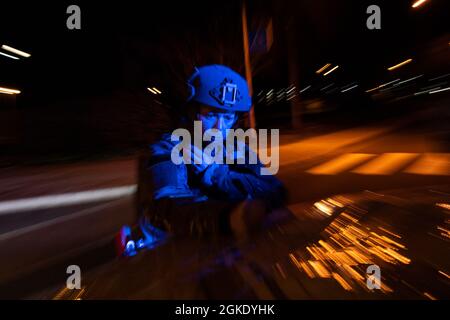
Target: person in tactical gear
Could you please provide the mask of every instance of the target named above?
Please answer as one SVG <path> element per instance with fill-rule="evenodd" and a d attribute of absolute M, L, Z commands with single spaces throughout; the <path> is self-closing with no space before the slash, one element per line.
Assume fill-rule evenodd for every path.
<path fill-rule="evenodd" d="M 258 159 L 256 163 L 238 163 L 234 162 L 212 163 L 205 161 L 205 153 L 194 144 L 190 144 L 190 156 L 192 160 L 185 163 L 174 163 L 173 158 L 174 149 L 179 142 L 170 132 L 161 136 L 159 141 L 150 145 L 147 154 L 140 163 L 139 204 L 145 222 L 179 235 L 204 236 L 214 234 L 226 234 L 238 236 L 247 235 L 253 230 L 261 228 L 268 213 L 282 205 L 286 193 L 280 181 L 274 175 L 261 175 L 262 162 Z M 193 132 L 194 121 L 201 121 L 202 133 L 211 129 L 221 133 L 225 140 L 228 130 L 236 127 L 240 115 L 250 110 L 251 104 L 247 82 L 237 73 L 226 66 L 218 65 L 207 65 L 195 69 L 187 84 L 190 94 L 185 107 L 186 115 L 184 129 Z M 234 157 L 248 157 L 252 150 L 245 144 L 244 153 L 235 152 Z"/>

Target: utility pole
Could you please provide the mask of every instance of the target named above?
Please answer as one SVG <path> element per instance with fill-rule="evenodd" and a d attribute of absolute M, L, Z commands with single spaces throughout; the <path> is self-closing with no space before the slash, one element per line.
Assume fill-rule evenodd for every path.
<path fill-rule="evenodd" d="M 298 129 L 302 127 L 302 107 L 300 99 L 298 95 L 299 72 L 298 53 L 299 55 L 298 46 L 297 29 L 297 25 L 296 21 L 293 17 L 289 17 L 287 21 L 286 29 L 287 39 L 288 77 L 290 85 L 295 86 L 296 93 L 294 98 L 290 100 L 291 114 L 291 125 L 293 129 Z"/>
<path fill-rule="evenodd" d="M 252 75 L 249 48 L 248 29 L 247 23 L 246 4 L 244 0 L 242 4 L 242 25 L 243 43 L 244 51 L 245 67 L 246 79 L 248 84 L 250 97 L 253 97 Z M 252 105 L 248 115 L 250 128 L 256 128 L 256 122 L 254 112 L 254 105 L 252 100 Z"/>

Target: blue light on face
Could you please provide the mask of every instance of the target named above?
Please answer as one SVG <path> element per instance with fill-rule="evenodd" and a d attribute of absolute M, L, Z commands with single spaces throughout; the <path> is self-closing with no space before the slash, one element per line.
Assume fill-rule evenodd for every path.
<path fill-rule="evenodd" d="M 202 129 L 205 131 L 211 129 L 217 129 L 222 131 L 223 137 L 226 137 L 226 130 L 232 128 L 234 124 L 237 119 L 236 113 L 224 112 L 207 112 L 209 113 L 199 115 L 198 118 L 202 123 Z"/>

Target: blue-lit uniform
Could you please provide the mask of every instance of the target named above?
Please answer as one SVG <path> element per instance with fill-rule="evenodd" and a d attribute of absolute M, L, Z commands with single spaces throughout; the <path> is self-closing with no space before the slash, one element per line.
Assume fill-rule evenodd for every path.
<path fill-rule="evenodd" d="M 273 208 L 281 205 L 284 195 L 283 185 L 273 175 L 261 175 L 260 170 L 263 166 L 259 160 L 256 164 L 239 164 L 235 161 L 231 164 L 211 164 L 203 171 L 199 172 L 193 164 L 174 164 L 171 159 L 172 150 L 178 142 L 172 142 L 170 134 L 164 134 L 160 140 L 150 146 L 140 163 L 139 203 L 144 214 L 152 224 L 178 234 L 200 235 L 230 232 L 229 214 L 237 205 L 243 201 L 261 200 L 264 205 L 262 210 L 269 212 Z M 239 75 L 227 67 L 216 65 L 200 67 L 188 81 L 188 86 L 192 92 L 189 99 L 205 105 L 234 112 L 242 112 L 249 111 L 251 104 L 246 81 Z M 246 153 L 251 152 L 246 145 Z"/>
<path fill-rule="evenodd" d="M 171 160 L 171 152 L 176 143 L 170 140 L 170 134 L 163 136 L 161 140 L 151 145 L 148 156 L 142 162 L 141 179 L 145 181 L 146 186 L 141 185 L 140 194 L 148 198 L 143 200 L 146 213 L 152 223 L 174 232 L 185 234 L 198 234 L 222 232 L 228 233 L 228 214 L 240 201 L 257 199 L 265 201 L 267 211 L 281 204 L 284 196 L 284 190 L 282 184 L 273 175 L 260 175 L 261 163 L 253 164 L 220 164 L 212 165 L 201 174 L 197 174 L 192 165 L 188 164 L 175 165 Z M 203 178 L 208 174 L 208 182 Z"/>

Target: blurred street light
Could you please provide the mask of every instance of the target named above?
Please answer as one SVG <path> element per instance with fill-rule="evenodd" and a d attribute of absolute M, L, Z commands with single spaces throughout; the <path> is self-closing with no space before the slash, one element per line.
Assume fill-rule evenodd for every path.
<path fill-rule="evenodd" d="M 434 78 L 432 78 L 427 81 L 434 81 L 439 79 L 444 78 L 450 75 L 450 73 L 448 73 Z"/>
<path fill-rule="evenodd" d="M 297 87 L 293 86 L 288 90 L 287 89 L 286 94 L 288 94 L 295 90 L 296 88 Z"/>
<path fill-rule="evenodd" d="M 364 92 L 368 93 L 373 91 L 379 89 L 379 87 L 374 87 L 374 88 L 367 90 Z"/>
<path fill-rule="evenodd" d="M 335 70 L 340 66 L 336 65 L 335 67 L 328 71 L 329 72 L 324 73 L 324 77 L 325 76 L 329 74 Z"/>
<path fill-rule="evenodd" d="M 334 85 L 334 83 L 332 83 L 320 89 L 320 91 L 322 91 Z"/>
<path fill-rule="evenodd" d="M 151 88 L 159 94 L 161 94 L 161 91 L 159 90 L 155 87 Z"/>
<path fill-rule="evenodd" d="M 158 95 L 162 93 L 160 90 L 155 87 L 150 88 L 149 86 L 147 89 L 148 90 L 153 94 Z"/>
<path fill-rule="evenodd" d="M 18 60 L 19 58 L 2 52 L 0 52 L 1 55 L 8 57 L 13 59 Z"/>
<path fill-rule="evenodd" d="M 0 93 L 9 94 L 20 94 L 21 92 L 20 90 L 12 89 L 8 88 L 0 87 Z"/>
<path fill-rule="evenodd" d="M 371 89 L 365 91 L 366 93 L 382 88 L 398 81 L 400 81 L 400 79 L 395 79 L 395 80 L 385 83 Z"/>
<path fill-rule="evenodd" d="M 408 59 L 400 63 L 393 66 L 386 68 L 390 71 L 394 70 L 398 68 L 411 62 L 412 62 L 412 59 Z"/>
<path fill-rule="evenodd" d="M 448 88 L 445 88 L 437 90 L 429 91 L 429 94 L 432 94 L 441 92 L 450 90 L 450 87 L 446 87 Z"/>
<path fill-rule="evenodd" d="M 32 55 L 28 53 L 14 48 L 6 45 L 2 45 L 2 49 L 10 52 L 24 57 L 27 58 L 31 56 Z"/>
<path fill-rule="evenodd" d="M 316 73 L 319 74 L 329 67 L 330 66 L 332 65 L 329 63 L 328 63 L 322 67 L 318 70 L 317 69 Z"/>
<path fill-rule="evenodd" d="M 301 93 L 307 90 L 312 86 L 310 85 L 308 85 L 308 86 L 299 91 Z"/>
<path fill-rule="evenodd" d="M 414 2 L 412 6 L 414 8 L 418 7 L 427 1 L 428 0 L 419 0 L 415 2 Z"/>
<path fill-rule="evenodd" d="M 343 90 L 341 90 L 341 93 L 351 90 L 359 86 L 358 85 L 357 83 L 356 85 L 354 85 L 350 87 Z"/>
<path fill-rule="evenodd" d="M 414 80 L 423 76 L 423 74 L 421 74 L 421 75 L 413 77 L 403 81 L 399 82 L 393 86 L 399 86 L 401 84 Z"/>
<path fill-rule="evenodd" d="M 379 85 L 378 88 L 381 88 L 389 85 L 398 81 L 400 81 L 400 79 L 395 79 L 395 80 Z"/>

